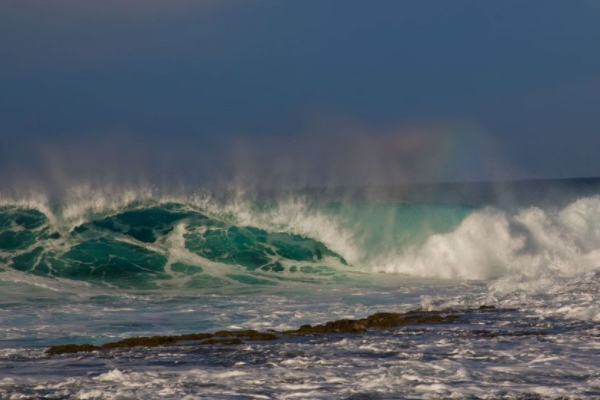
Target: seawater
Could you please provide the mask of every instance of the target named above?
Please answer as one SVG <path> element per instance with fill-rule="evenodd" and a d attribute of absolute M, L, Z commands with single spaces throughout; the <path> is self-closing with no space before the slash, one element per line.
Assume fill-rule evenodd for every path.
<path fill-rule="evenodd" d="M 555 198 L 528 196 L 528 187 L 517 189 L 516 195 L 486 196 L 428 196 L 417 201 L 383 196 L 374 200 L 326 198 L 306 193 L 256 200 L 198 195 L 175 196 L 137 191 L 86 194 L 57 201 L 42 196 L 6 197 L 0 201 L 0 398 L 89 398 L 346 399 L 445 398 L 468 399 L 575 399 L 600 397 L 600 301 L 600 189 L 597 182 L 578 191 L 578 182 L 570 184 L 567 197 L 558 182 L 546 182 Z M 281 330 L 343 318 L 361 318 L 379 311 L 407 311 L 416 308 L 466 310 L 455 324 L 419 326 L 358 334 L 303 338 L 228 347 L 187 345 L 48 357 L 43 353 L 49 345 L 69 343 L 103 343 L 127 337 L 241 329 Z M 497 307 L 491 311 L 476 311 L 483 304 Z"/>

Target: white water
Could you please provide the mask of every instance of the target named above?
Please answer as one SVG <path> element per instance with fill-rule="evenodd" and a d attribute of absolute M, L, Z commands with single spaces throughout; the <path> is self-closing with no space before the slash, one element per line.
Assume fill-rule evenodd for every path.
<path fill-rule="evenodd" d="M 600 197 L 582 198 L 562 208 L 526 208 L 509 211 L 491 207 L 472 211 L 462 221 L 419 240 L 405 241 L 383 225 L 363 226 L 364 219 L 317 207 L 296 198 L 262 210 L 240 201 L 223 204 L 200 196 L 185 203 L 244 225 L 314 237 L 346 258 L 364 279 L 360 285 L 353 282 L 323 282 L 317 285 L 284 282 L 273 288 L 260 288 L 244 292 L 243 284 L 221 294 L 136 293 L 94 287 L 84 282 L 56 281 L 12 271 L 0 273 L 0 388 L 1 398 L 144 398 L 385 399 L 393 398 L 456 399 L 591 399 L 600 396 L 600 201 Z M 108 354 L 67 355 L 53 358 L 43 356 L 43 346 L 74 341 L 100 343 L 120 337 L 227 329 L 285 329 L 342 318 L 359 318 L 378 311 L 403 311 L 418 307 L 426 309 L 472 309 L 484 304 L 507 310 L 497 313 L 472 313 L 455 325 L 417 330 L 403 329 L 349 337 L 315 338 L 308 341 L 245 345 L 231 349 L 202 350 L 188 347 L 133 350 Z M 41 200 L 23 203 L 53 215 L 50 222 L 71 227 L 98 215 L 118 213 L 131 202 L 145 199 L 137 193 L 113 199 L 80 200 L 58 213 Z M 184 224 L 179 224 L 166 238 L 171 258 L 201 264 L 208 273 L 219 275 L 220 264 L 209 265 L 183 247 Z M 377 226 L 384 230 L 386 239 L 374 252 L 367 232 Z M 482 334 L 478 331 L 497 332 L 497 336 Z M 184 201 L 171 198 L 160 201 Z"/>

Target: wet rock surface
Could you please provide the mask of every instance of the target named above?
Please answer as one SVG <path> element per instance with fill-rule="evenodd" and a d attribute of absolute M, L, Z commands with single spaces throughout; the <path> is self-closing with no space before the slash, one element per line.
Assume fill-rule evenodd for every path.
<path fill-rule="evenodd" d="M 394 308 L 359 313 L 333 311 L 313 315 L 314 324 L 306 325 L 308 314 L 291 322 L 295 315 L 285 314 L 273 326 L 286 323 L 297 335 L 286 335 L 281 328 L 271 332 L 258 321 L 237 325 L 251 330 L 224 328 L 200 331 L 210 333 L 182 336 L 196 339 L 163 346 L 122 348 L 51 356 L 42 354 L 47 348 L 31 347 L 0 355 L 0 374 L 4 379 L 0 388 L 0 398 L 90 398 L 89 394 L 102 393 L 104 397 L 148 399 L 162 397 L 258 398 L 351 399 L 528 399 L 599 399 L 598 324 L 593 321 L 562 320 L 515 308 L 481 308 L 447 308 L 440 312 L 380 313 Z M 270 341 L 250 341 L 261 333 L 274 335 L 277 339 Z M 31 371 L 44 369 L 44 376 L 36 379 L 31 378 Z M 78 351 L 78 346 L 63 350 Z M 135 343 L 124 340 L 121 345 Z M 102 343 L 90 342 L 100 348 Z M 391 324 L 400 326 L 386 329 Z"/>
<path fill-rule="evenodd" d="M 243 344 L 247 341 L 271 341 L 293 336 L 308 336 L 347 333 L 361 333 L 370 330 L 382 330 L 405 326 L 452 323 L 461 317 L 457 312 L 449 311 L 429 311 L 416 310 L 403 313 L 377 313 L 361 319 L 344 319 L 332 321 L 317 325 L 302 325 L 298 329 L 279 332 L 272 330 L 261 332 L 254 330 L 228 331 L 223 330 L 212 333 L 195 333 L 189 334 L 127 338 L 119 341 L 106 343 L 100 346 L 89 344 L 69 344 L 52 346 L 46 350 L 46 355 L 70 354 L 84 352 L 104 351 L 116 349 L 140 347 L 172 346 L 184 342 L 196 342 L 200 345 L 222 345 L 226 346 Z M 487 306 L 477 311 L 495 310 L 494 306 Z M 468 312 L 473 310 L 464 310 L 460 313 Z"/>
<path fill-rule="evenodd" d="M 404 313 L 376 313 L 366 318 L 355 320 L 345 319 L 327 322 L 323 325 L 304 325 L 296 330 L 290 330 L 282 332 L 283 335 L 299 336 L 334 333 L 349 333 L 364 332 L 370 329 L 388 329 L 406 325 L 423 324 L 430 324 L 449 323 L 459 318 L 459 315 L 443 312 L 427 312 L 417 310 Z"/>

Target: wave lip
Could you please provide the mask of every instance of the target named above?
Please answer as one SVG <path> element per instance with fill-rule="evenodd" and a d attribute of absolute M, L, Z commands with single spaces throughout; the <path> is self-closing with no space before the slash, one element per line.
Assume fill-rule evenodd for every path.
<path fill-rule="evenodd" d="M 236 201 L 224 203 L 199 198 L 183 201 L 138 199 L 121 205 L 99 200 L 94 202 L 111 206 L 86 208 L 67 205 L 58 211 L 22 203 L 1 205 L 0 210 L 0 264 L 11 271 L 42 277 L 83 281 L 110 287 L 139 289 L 180 288 L 198 289 L 236 284 L 273 285 L 286 281 L 315 283 L 344 281 L 350 273 L 365 276 L 373 272 L 397 273 L 420 277 L 472 280 L 493 280 L 492 289 L 497 292 L 541 291 L 577 276 L 600 270 L 600 196 L 582 198 L 562 208 L 532 207 L 510 212 L 490 207 L 481 209 L 433 204 L 322 204 L 295 199 L 257 205 Z"/>
<path fill-rule="evenodd" d="M 186 204 L 166 203 L 158 205 L 126 209 L 118 213 L 90 220 L 62 234 L 41 211 L 13 206 L 4 206 L 0 210 L 0 261 L 10 269 L 45 277 L 70 279 L 123 288 L 153 289 L 176 282 L 192 287 L 238 282 L 250 284 L 271 284 L 275 282 L 266 274 L 309 275 L 332 274 L 332 266 L 346 266 L 345 259 L 319 241 L 297 234 L 273 231 L 237 224 L 223 216 L 214 216 Z M 247 275 L 248 271 L 265 277 Z"/>

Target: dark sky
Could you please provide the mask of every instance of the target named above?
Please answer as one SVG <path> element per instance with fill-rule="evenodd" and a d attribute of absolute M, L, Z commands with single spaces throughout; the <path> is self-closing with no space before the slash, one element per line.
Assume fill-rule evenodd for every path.
<path fill-rule="evenodd" d="M 112 177 L 156 174 L 167 180 L 186 175 L 199 178 L 243 176 L 249 180 L 265 174 L 283 179 L 397 182 L 600 176 L 600 1 L 508 0 L 499 1 L 465 0 L 360 0 L 103 0 L 0 0 L 0 176 L 4 179 L 67 179 L 73 175 L 83 180 L 99 174 Z"/>

